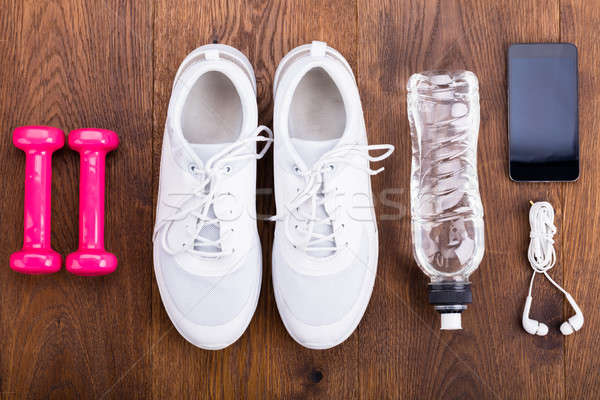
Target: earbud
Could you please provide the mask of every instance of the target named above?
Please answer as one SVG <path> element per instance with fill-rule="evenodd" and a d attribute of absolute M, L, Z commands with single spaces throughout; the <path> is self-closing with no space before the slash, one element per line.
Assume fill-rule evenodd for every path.
<path fill-rule="evenodd" d="M 566 293 L 565 295 L 574 310 L 576 314 L 571 317 L 560 326 L 560 330 L 563 335 L 569 335 L 578 330 L 582 328 L 584 322 L 584 318 L 581 310 L 570 294 Z"/>
<path fill-rule="evenodd" d="M 545 324 L 535 320 L 529 318 L 529 314 L 532 301 L 532 296 L 527 296 L 522 318 L 522 325 L 525 331 L 533 335 L 545 336 L 548 332 L 548 326 Z"/>

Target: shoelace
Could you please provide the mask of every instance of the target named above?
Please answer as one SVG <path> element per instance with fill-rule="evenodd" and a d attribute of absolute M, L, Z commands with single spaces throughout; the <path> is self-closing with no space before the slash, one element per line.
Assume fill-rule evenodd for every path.
<path fill-rule="evenodd" d="M 301 171 L 297 166 L 294 171 L 305 178 L 306 185 L 286 207 L 287 214 L 270 217 L 271 221 L 285 221 L 285 235 L 295 248 L 299 248 L 308 253 L 328 252 L 336 252 L 339 246 L 335 241 L 335 235 L 343 225 L 334 230 L 335 210 L 326 211 L 324 216 L 319 216 L 317 211 L 329 200 L 329 196 L 338 190 L 332 185 L 326 185 L 324 181 L 325 174 L 333 171 L 338 163 L 350 165 L 367 173 L 372 176 L 384 171 L 384 167 L 374 170 L 367 166 L 357 165 L 353 160 L 355 155 L 370 162 L 382 161 L 391 155 L 395 147 L 391 145 L 344 145 L 326 152 L 309 170 Z M 305 223 L 306 229 L 297 224 L 292 228 L 291 218 Z M 369 151 L 386 150 L 383 154 L 376 156 L 370 156 Z M 325 226 L 323 230 L 331 233 L 327 234 L 320 233 L 316 228 L 321 225 Z M 299 232 L 303 240 L 299 240 L 292 234 L 292 230 Z M 309 213 L 304 212 L 303 206 L 308 203 Z M 334 243 L 331 245 L 321 245 L 324 243 Z"/>
<path fill-rule="evenodd" d="M 261 159 L 268 150 L 273 140 L 272 130 L 265 126 L 258 126 L 251 137 L 235 142 L 210 158 L 206 163 L 202 171 L 196 170 L 195 174 L 202 176 L 197 186 L 190 192 L 176 193 L 170 193 L 169 196 L 185 197 L 189 199 L 198 198 L 199 202 L 192 201 L 185 207 L 169 203 L 164 200 L 163 205 L 177 210 L 172 215 L 163 219 L 157 227 L 157 232 L 175 222 L 186 218 L 191 215 L 196 219 L 196 223 L 192 230 L 187 230 L 192 240 L 183 244 L 183 248 L 175 250 L 170 247 L 164 234 L 162 240 L 162 246 L 168 254 L 174 255 L 185 251 L 208 258 L 218 258 L 232 254 L 233 250 L 226 251 L 222 250 L 222 243 L 232 231 L 226 232 L 215 240 L 210 239 L 202 235 L 203 229 L 211 225 L 220 230 L 220 221 L 217 217 L 210 215 L 210 211 L 217 197 L 216 186 L 223 172 L 227 173 L 231 171 L 230 163 L 252 158 Z M 244 152 L 247 144 L 252 143 L 266 142 L 259 153 L 250 153 Z M 203 248 L 216 248 L 216 251 L 200 250 Z M 260 135 L 265 131 L 267 136 Z"/>

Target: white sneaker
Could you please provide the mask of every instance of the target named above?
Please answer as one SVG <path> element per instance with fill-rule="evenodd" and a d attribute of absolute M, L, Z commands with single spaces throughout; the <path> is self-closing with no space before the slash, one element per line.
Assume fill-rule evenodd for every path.
<path fill-rule="evenodd" d="M 156 223 L 153 236 L 155 273 L 163 304 L 174 325 L 183 337 L 198 347 L 214 350 L 224 348 L 238 339 L 246 329 L 256 308 L 261 285 L 262 257 L 256 222 L 255 197 L 256 187 L 256 160 L 263 156 L 272 142 L 272 133 L 267 127 L 257 127 L 256 85 L 253 70 L 245 56 L 234 48 L 223 45 L 207 45 L 194 50 L 182 63 L 176 76 L 169 105 L 162 151 Z M 260 153 L 256 153 L 257 142 L 266 142 Z M 268 138 L 259 134 L 267 131 Z"/>
<path fill-rule="evenodd" d="M 395 150 L 391 145 L 368 146 L 362 110 L 357 86 L 351 68 L 341 55 L 320 41 L 293 49 L 280 63 L 274 80 L 274 129 L 275 133 L 274 156 L 274 177 L 277 211 L 273 253 L 273 281 L 275 296 L 281 317 L 290 335 L 303 346 L 315 349 L 326 349 L 343 342 L 355 330 L 368 304 L 376 275 L 378 252 L 378 240 L 370 177 L 384 169 L 372 170 L 368 162 L 383 160 Z M 368 154 L 372 150 L 384 151 L 379 157 Z"/>

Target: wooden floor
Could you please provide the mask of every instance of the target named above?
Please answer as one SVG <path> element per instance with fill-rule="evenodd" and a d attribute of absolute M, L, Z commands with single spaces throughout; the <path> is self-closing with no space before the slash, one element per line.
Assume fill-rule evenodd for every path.
<path fill-rule="evenodd" d="M 392 398 L 600 398 L 599 274 L 600 254 L 600 162 L 600 0 L 509 1 L 447 0 L 434 1 L 362 0 L 319 1 L 151 0 L 0 0 L 0 216 L 1 258 L 6 263 L 0 270 L 0 398 Z M 375 193 L 386 192 L 393 205 L 377 204 L 381 244 L 378 277 L 369 307 L 356 332 L 344 344 L 327 351 L 306 350 L 294 342 L 286 332 L 276 310 L 270 275 L 273 224 L 259 222 L 264 254 L 264 276 L 259 305 L 250 326 L 239 342 L 220 352 L 201 351 L 186 342 L 172 326 L 162 306 L 152 267 L 152 233 L 161 143 L 171 84 L 178 66 L 188 52 L 201 45 L 214 42 L 232 44 L 248 56 L 257 74 L 260 123 L 272 125 L 272 79 L 279 60 L 292 48 L 315 39 L 326 41 L 348 59 L 356 74 L 364 108 L 370 143 L 393 143 L 397 152 L 385 162 L 386 171 L 373 179 Z M 480 79 L 481 109 L 479 176 L 486 217 L 486 256 L 473 278 L 474 302 L 464 314 L 462 332 L 439 332 L 439 317 L 427 303 L 426 280 L 412 260 L 409 207 L 410 140 L 405 101 L 405 85 L 410 73 L 433 68 L 464 68 L 474 71 Z M 106 246 L 120 258 L 118 272 L 103 278 L 80 278 L 63 271 L 51 276 L 22 276 L 8 269 L 9 255 L 22 246 L 24 155 L 11 144 L 13 128 L 30 124 L 45 124 L 69 130 L 90 125 L 118 131 L 122 145 L 107 161 Z M 573 42 L 579 48 L 581 176 L 577 183 L 519 184 L 509 181 L 507 162 L 506 51 L 511 42 Z M 533 337 L 521 330 L 520 317 L 531 271 L 525 255 L 528 239 L 528 200 L 549 200 L 556 207 L 558 264 L 551 275 L 571 291 L 585 313 L 584 329 L 565 339 L 557 327 L 572 312 L 562 296 L 547 284 L 538 283 L 532 314 L 552 327 L 547 338 Z M 78 155 L 65 148 L 55 154 L 53 165 L 53 248 L 65 255 L 77 248 Z M 259 188 L 272 188 L 272 156 L 259 163 Z M 272 195 L 260 195 L 259 213 L 275 213 Z"/>

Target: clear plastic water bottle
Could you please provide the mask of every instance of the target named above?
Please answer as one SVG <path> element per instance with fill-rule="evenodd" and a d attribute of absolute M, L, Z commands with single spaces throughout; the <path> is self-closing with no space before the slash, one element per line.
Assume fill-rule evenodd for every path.
<path fill-rule="evenodd" d="M 411 131 L 412 146 L 411 199 L 412 233 L 414 257 L 418 265 L 431 280 L 429 287 L 429 300 L 436 310 L 441 313 L 441 329 L 461 329 L 461 313 L 472 300 L 469 275 L 480 265 L 484 251 L 484 236 L 483 209 L 479 195 L 476 160 L 480 115 L 477 77 L 470 71 L 429 71 L 412 75 L 407 84 L 407 105 Z"/>

